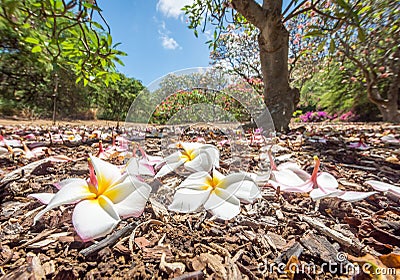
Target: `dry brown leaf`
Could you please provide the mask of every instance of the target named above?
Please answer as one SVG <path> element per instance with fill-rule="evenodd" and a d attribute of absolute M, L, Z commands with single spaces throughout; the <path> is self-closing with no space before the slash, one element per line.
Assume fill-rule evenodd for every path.
<path fill-rule="evenodd" d="M 392 254 L 383 255 L 379 256 L 380 261 L 381 260 L 383 264 L 390 268 L 400 268 L 400 255 L 398 254 L 390 253 Z"/>
<path fill-rule="evenodd" d="M 295 255 L 292 255 L 289 259 L 286 265 L 285 270 L 286 275 L 292 280 L 293 280 L 296 274 L 296 272 L 301 265 L 298 259 Z"/>
<path fill-rule="evenodd" d="M 180 262 L 176 262 L 170 263 L 166 262 L 165 257 L 166 259 L 166 255 L 164 252 L 161 257 L 160 265 L 160 269 L 170 274 L 170 273 L 174 273 L 175 277 L 177 273 L 177 275 L 181 275 L 185 270 L 185 264 L 184 264 Z"/>
<path fill-rule="evenodd" d="M 152 243 L 144 237 L 138 237 L 136 238 L 135 239 L 135 243 L 140 249 L 144 248 Z"/>
<path fill-rule="evenodd" d="M 388 267 L 381 261 L 379 257 L 369 254 L 367 254 L 361 257 L 355 257 L 348 254 L 348 260 L 359 265 L 360 269 L 360 273 L 365 275 L 374 280 L 391 280 L 398 279 L 395 275 L 400 273 L 400 270 L 397 270 L 393 267 Z M 392 262 L 398 262 L 398 255 L 382 258 L 389 263 Z"/>

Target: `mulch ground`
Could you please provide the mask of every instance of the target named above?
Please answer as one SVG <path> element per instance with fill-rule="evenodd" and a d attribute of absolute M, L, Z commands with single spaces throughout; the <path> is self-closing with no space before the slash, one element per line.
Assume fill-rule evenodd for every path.
<path fill-rule="evenodd" d="M 315 202 L 307 194 L 285 193 L 277 191 L 267 185 L 262 187 L 262 197 L 253 204 L 242 205 L 241 214 L 229 221 L 213 219 L 209 213 L 181 214 L 168 212 L 155 196 L 150 199 L 142 216 L 123 220 L 112 234 L 95 242 L 82 242 L 75 232 L 71 220 L 73 205 L 67 205 L 52 210 L 33 226 L 33 218 L 43 206 L 40 202 L 26 197 L 31 193 L 58 191 L 52 184 L 66 178 L 88 176 L 87 157 L 89 153 L 96 154 L 98 150 L 96 139 L 78 145 L 65 143 L 48 145 L 51 154 L 61 154 L 77 160 L 60 163 L 44 161 L 28 168 L 22 168 L 39 159 L 6 156 L 0 157 L 0 279 L 277 279 L 347 279 L 357 274 L 356 279 L 372 279 L 368 275 L 349 270 L 348 264 L 368 253 L 375 257 L 391 253 L 400 254 L 400 198 L 379 193 L 362 201 L 351 203 L 332 198 Z M 290 133 L 278 135 L 275 157 L 282 160 L 293 160 L 310 173 L 313 168 L 313 156 L 317 154 L 322 163 L 321 170 L 333 174 L 345 190 L 372 191 L 364 182 L 371 179 L 400 185 L 400 148 L 399 144 L 380 141 L 383 135 L 393 134 L 398 137 L 400 126 L 391 124 L 324 123 L 318 124 L 296 125 Z M 29 132 L 29 126 L 4 124 L 0 124 L 1 133 L 5 138 L 23 129 Z M 222 137 L 215 131 L 205 128 L 197 133 L 209 143 L 217 143 Z M 150 137 L 146 139 L 146 150 L 151 154 L 160 154 L 161 139 Z M 348 148 L 348 143 L 361 139 L 372 148 L 365 150 Z M 181 181 L 167 176 L 161 183 L 172 187 Z M 250 171 L 257 171 L 258 160 L 257 155 L 250 160 Z M 304 267 L 295 273 L 287 269 L 291 264 Z M 256 155 L 260 148 L 255 143 L 250 149 Z M 114 158 L 111 162 L 122 163 L 120 159 Z M 50 128 L 42 126 L 44 134 Z"/>

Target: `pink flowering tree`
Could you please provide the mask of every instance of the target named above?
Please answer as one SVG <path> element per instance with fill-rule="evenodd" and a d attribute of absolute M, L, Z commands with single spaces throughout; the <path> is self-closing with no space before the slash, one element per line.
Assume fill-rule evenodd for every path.
<path fill-rule="evenodd" d="M 356 69 L 348 79 L 352 82 L 358 82 L 362 84 L 364 88 L 369 100 L 377 106 L 381 114 L 384 121 L 399 122 L 400 120 L 399 102 L 400 72 L 400 49 L 399 45 L 400 37 L 400 32 L 398 11 L 400 10 L 400 3 L 397 1 L 371 1 L 357 1 L 356 8 L 359 24 L 357 27 L 350 21 L 343 21 L 333 15 L 332 9 L 327 8 L 322 11 L 326 16 L 325 21 L 320 21 L 318 26 L 322 26 L 322 29 L 314 30 L 315 34 L 323 38 L 331 54 L 343 62 L 341 70 L 346 71 L 346 63 L 352 64 Z M 339 6 L 341 13 L 348 13 L 352 9 L 347 3 L 343 3 Z M 331 32 L 335 29 L 335 33 Z"/>
<path fill-rule="evenodd" d="M 268 0 L 261 1 L 249 0 L 209 0 L 205 1 L 196 1 L 184 8 L 188 17 L 189 28 L 193 28 L 197 36 L 199 26 L 204 32 L 208 23 L 215 27 L 214 38 L 210 41 L 210 45 L 216 47 L 221 35 L 231 23 L 237 28 L 243 28 L 245 32 L 251 32 L 255 28 L 257 36 L 253 40 L 258 45 L 261 71 L 264 84 L 264 101 L 270 112 L 277 130 L 286 130 L 293 113 L 299 100 L 299 90 L 290 86 L 289 79 L 289 69 L 288 65 L 289 53 L 289 38 L 290 34 L 285 24 L 288 21 L 302 14 L 309 16 L 307 21 L 319 16 L 325 17 L 325 13 L 317 12 L 321 7 L 330 9 L 331 1 L 326 0 L 304 1 L 294 0 L 287 2 L 285 8 L 281 0 L 276 1 Z M 352 6 L 351 1 L 347 5 L 351 8 L 345 13 L 336 13 L 338 5 L 345 1 L 332 1 L 335 5 L 332 10 L 336 17 L 344 21 L 352 21 L 353 24 L 358 25 L 358 10 Z"/>

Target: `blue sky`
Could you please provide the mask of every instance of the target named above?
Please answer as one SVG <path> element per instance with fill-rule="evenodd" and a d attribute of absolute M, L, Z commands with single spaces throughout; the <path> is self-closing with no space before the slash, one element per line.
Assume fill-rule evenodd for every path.
<path fill-rule="evenodd" d="M 126 66 L 122 67 L 118 66 L 118 70 L 128 76 L 140 80 L 146 87 L 151 82 L 171 72 L 188 68 L 199 67 L 204 67 L 209 65 L 209 49 L 205 42 L 211 38 L 200 32 L 198 38 L 194 37 L 193 30 L 188 29 L 185 17 L 181 9 L 186 4 L 192 3 L 192 0 L 97 0 L 98 4 L 103 11 L 103 14 L 111 28 L 111 32 L 114 42 L 121 42 L 122 43 L 118 48 L 129 55 L 121 58 Z M 285 7 L 289 0 L 284 0 Z"/>
<path fill-rule="evenodd" d="M 208 66 L 209 62 L 209 51 L 208 46 L 204 43 L 208 40 L 206 35 L 200 33 L 198 38 L 195 37 L 192 30 L 188 29 L 183 15 L 180 11 L 180 7 L 191 0 L 135 0 L 115 0 L 113 1 L 101 0 L 97 2 L 102 9 L 104 17 L 106 18 L 111 28 L 111 33 L 113 37 L 113 41 L 122 43 L 118 48 L 129 55 L 125 57 L 121 57 L 126 67 L 118 67 L 119 71 L 130 77 L 141 80 L 144 85 L 149 85 L 150 82 L 170 72 L 191 67 Z"/>

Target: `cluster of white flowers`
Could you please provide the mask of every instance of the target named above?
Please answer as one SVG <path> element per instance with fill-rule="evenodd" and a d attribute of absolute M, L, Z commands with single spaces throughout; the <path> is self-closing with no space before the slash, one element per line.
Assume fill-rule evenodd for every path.
<path fill-rule="evenodd" d="M 257 185 L 258 181 L 268 182 L 269 185 L 284 192 L 309 192 L 310 197 L 315 200 L 328 197 L 336 197 L 348 201 L 356 201 L 364 199 L 378 191 L 390 192 L 400 196 L 400 187 L 377 181 L 367 181 L 376 191 L 367 192 L 351 191 L 342 190 L 334 176 L 326 172 L 319 172 L 320 161 L 318 157 L 314 157 L 315 163 L 314 169 L 311 175 L 304 171 L 295 163 L 289 162 L 276 166 L 269 149 L 268 156 L 271 168 L 271 174 L 270 178 L 261 177 L 251 173 L 233 173 L 225 176 L 219 172 L 219 150 L 214 145 L 197 143 L 179 143 L 180 150 L 164 158 L 160 157 L 149 156 L 141 149 L 142 157 L 133 157 L 124 167 L 118 167 L 99 158 L 90 156 L 89 161 L 90 176 L 88 180 L 76 178 L 66 179 L 57 184 L 59 190 L 56 194 L 48 193 L 38 193 L 29 195 L 48 205 L 34 217 L 34 223 L 48 211 L 64 204 L 76 204 L 73 212 L 72 221 L 77 232 L 84 241 L 91 240 L 105 235 L 111 232 L 119 222 L 121 217 L 137 217 L 142 214 L 152 189 L 141 176 L 149 176 L 155 179 L 165 176 L 182 166 L 191 173 L 176 189 L 172 202 L 168 208 L 172 211 L 184 213 L 191 213 L 203 208 L 209 211 L 217 218 L 228 220 L 240 214 L 240 202 L 252 203 L 261 196 L 261 191 Z"/>
<path fill-rule="evenodd" d="M 166 175 L 182 165 L 192 173 L 178 186 L 169 210 L 186 213 L 197 211 L 202 206 L 218 218 L 228 220 L 240 213 L 240 200 L 252 203 L 256 198 L 261 197 L 261 193 L 256 183 L 247 175 L 240 173 L 230 174 L 225 176 L 216 170 L 219 166 L 219 151 L 214 145 L 195 143 L 179 143 L 181 150 L 165 158 L 148 156 L 142 150 L 142 157 L 134 157 L 122 168 L 90 155 L 89 162 L 90 175 L 88 180 L 76 178 L 64 180 L 57 184 L 59 190 L 56 194 L 48 193 L 38 193 L 29 195 L 48 205 L 34 217 L 34 223 L 38 220 L 48 211 L 64 204 L 76 204 L 73 213 L 72 220 L 76 231 L 83 241 L 87 241 L 103 236 L 111 232 L 122 218 L 132 216 L 137 217 L 142 214 L 152 189 L 141 177 L 145 175 L 159 178 Z M 156 174 L 155 169 L 160 169 Z"/>

